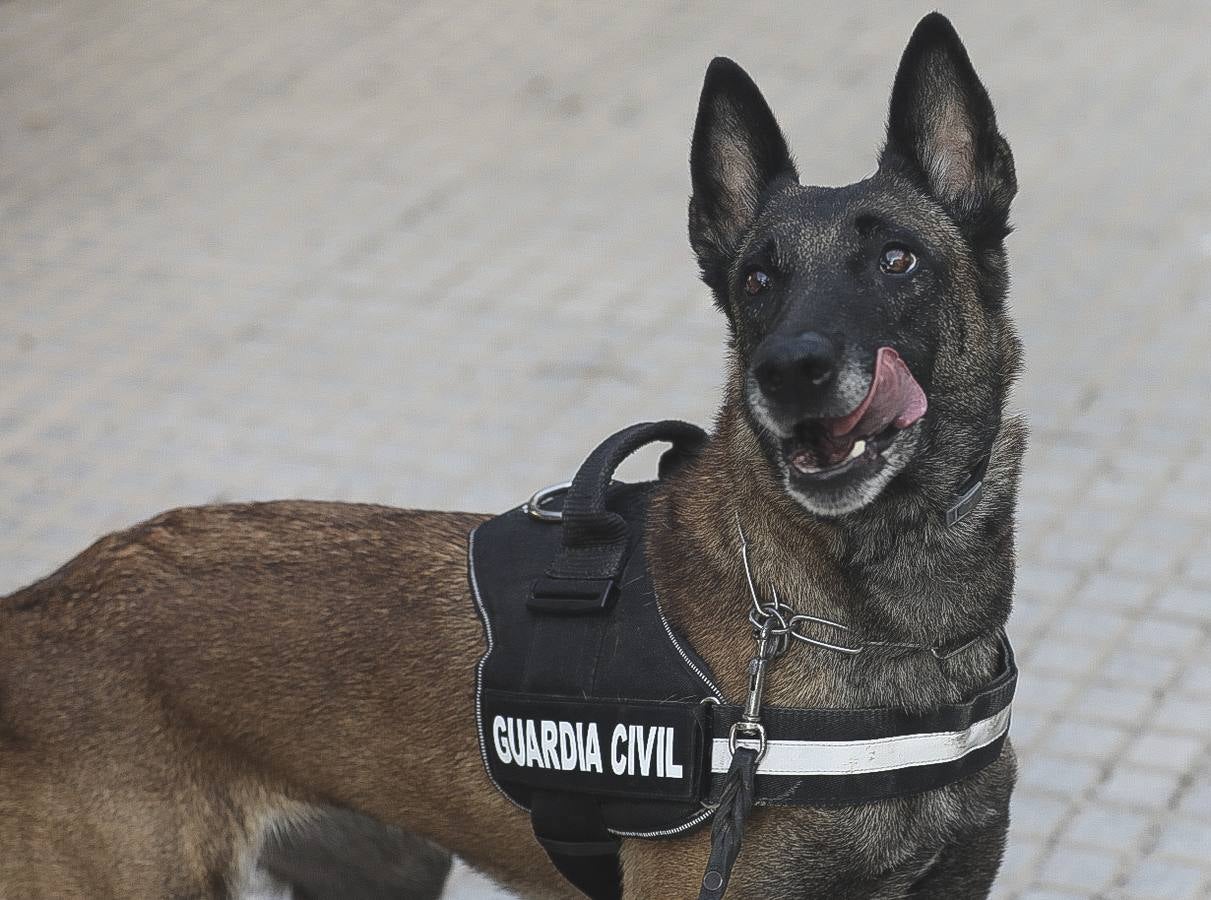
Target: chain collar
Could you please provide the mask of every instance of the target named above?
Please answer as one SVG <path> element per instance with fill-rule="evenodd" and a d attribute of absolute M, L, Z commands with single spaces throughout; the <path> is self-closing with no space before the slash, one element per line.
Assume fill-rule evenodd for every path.
<path fill-rule="evenodd" d="M 791 640 L 839 653 L 854 656 L 873 650 L 899 649 L 911 652 L 928 652 L 941 662 L 947 660 L 978 642 L 982 633 L 956 647 L 950 648 L 913 643 L 877 641 L 851 641 L 843 643 L 812 636 L 804 630 L 814 626 L 846 634 L 853 634 L 849 626 L 825 618 L 794 612 L 791 608 L 781 602 L 775 588 L 771 588 L 772 602 L 763 602 L 758 595 L 750 567 L 746 538 L 737 515 L 736 520 L 740 541 L 742 562 L 750 595 L 749 621 L 753 627 L 755 637 L 773 640 L 772 656 L 777 656 L 786 650 Z"/>

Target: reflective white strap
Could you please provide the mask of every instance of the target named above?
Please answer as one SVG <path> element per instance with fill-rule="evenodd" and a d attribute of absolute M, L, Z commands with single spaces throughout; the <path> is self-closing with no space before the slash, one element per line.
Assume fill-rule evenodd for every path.
<path fill-rule="evenodd" d="M 957 761 L 969 753 L 995 741 L 1008 730 L 1011 708 L 1007 707 L 992 716 L 974 723 L 963 731 L 914 734 L 866 740 L 826 741 L 769 740 L 765 754 L 758 767 L 758 775 L 847 775 L 878 772 Z M 713 738 L 711 768 L 712 773 L 726 773 L 732 759 L 728 738 Z"/>

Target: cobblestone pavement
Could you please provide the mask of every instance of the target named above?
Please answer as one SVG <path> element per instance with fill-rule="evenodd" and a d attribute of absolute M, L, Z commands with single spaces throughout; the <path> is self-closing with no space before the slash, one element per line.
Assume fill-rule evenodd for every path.
<path fill-rule="evenodd" d="M 717 401 L 724 327 L 695 276 L 685 237 L 688 138 L 703 68 L 714 53 L 731 54 L 750 69 L 779 113 L 806 176 L 820 183 L 850 182 L 871 170 L 894 66 L 921 4 L 578 4 L 80 2 L 0 4 L 0 589 L 13 588 L 53 568 L 98 535 L 173 505 L 292 495 L 498 511 L 569 473 L 597 437 L 634 420 L 672 415 L 707 422 Z M 1012 628 L 1024 672 L 1013 728 L 1023 767 L 999 898 L 1211 897 L 1211 430 L 1206 412 L 1211 324 L 1211 70 L 1205 49 L 1211 13 L 1204 4 L 1058 4 L 1024 0 L 949 9 L 992 93 L 1018 162 L 1013 298 L 1029 358 L 1018 401 L 1034 423 L 1021 506 L 1021 571 Z M 465 871 L 451 894 L 488 896 Z"/>

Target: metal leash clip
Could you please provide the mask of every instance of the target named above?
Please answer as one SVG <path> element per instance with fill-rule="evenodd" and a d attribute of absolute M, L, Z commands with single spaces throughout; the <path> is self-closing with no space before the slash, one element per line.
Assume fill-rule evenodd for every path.
<path fill-rule="evenodd" d="M 729 732 L 729 750 L 734 756 L 738 747 L 747 746 L 756 751 L 758 763 L 764 756 L 767 748 L 767 740 L 764 726 L 761 722 L 761 708 L 765 687 L 766 673 L 769 662 L 785 651 L 787 644 L 786 634 L 776 634 L 774 618 L 767 618 L 759 631 L 755 629 L 754 634 L 757 645 L 756 653 L 748 665 L 749 680 L 746 701 L 740 720 L 733 724 Z"/>
<path fill-rule="evenodd" d="M 771 660 L 786 650 L 789 643 L 785 630 L 779 633 L 775 618 L 767 617 L 759 629 L 754 629 L 756 651 L 748 666 L 749 680 L 746 702 L 740 718 L 729 730 L 730 763 L 715 811 L 711 835 L 711 849 L 698 900 L 722 900 L 735 861 L 739 854 L 747 820 L 754 801 L 757 769 L 767 750 L 767 738 L 761 715 L 767 668 Z"/>

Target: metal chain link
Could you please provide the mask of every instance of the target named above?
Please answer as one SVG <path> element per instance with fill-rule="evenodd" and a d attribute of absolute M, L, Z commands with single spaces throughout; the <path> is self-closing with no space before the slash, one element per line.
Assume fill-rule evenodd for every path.
<path fill-rule="evenodd" d="M 849 626 L 824 618 L 795 612 L 780 601 L 776 589 L 771 589 L 773 602 L 762 602 L 758 595 L 752 574 L 747 549 L 747 541 L 737 515 L 737 526 L 740 538 L 742 560 L 751 600 L 748 618 L 754 630 L 754 636 L 768 635 L 778 642 L 774 655 L 784 652 L 792 639 L 810 645 L 848 655 L 855 656 L 873 649 L 900 649 L 930 653 L 942 662 L 978 642 L 980 634 L 956 648 L 942 652 L 936 647 L 919 644 L 876 641 L 852 642 L 848 644 L 836 643 L 805 633 L 805 627 L 817 626 L 845 633 L 853 633 Z"/>

